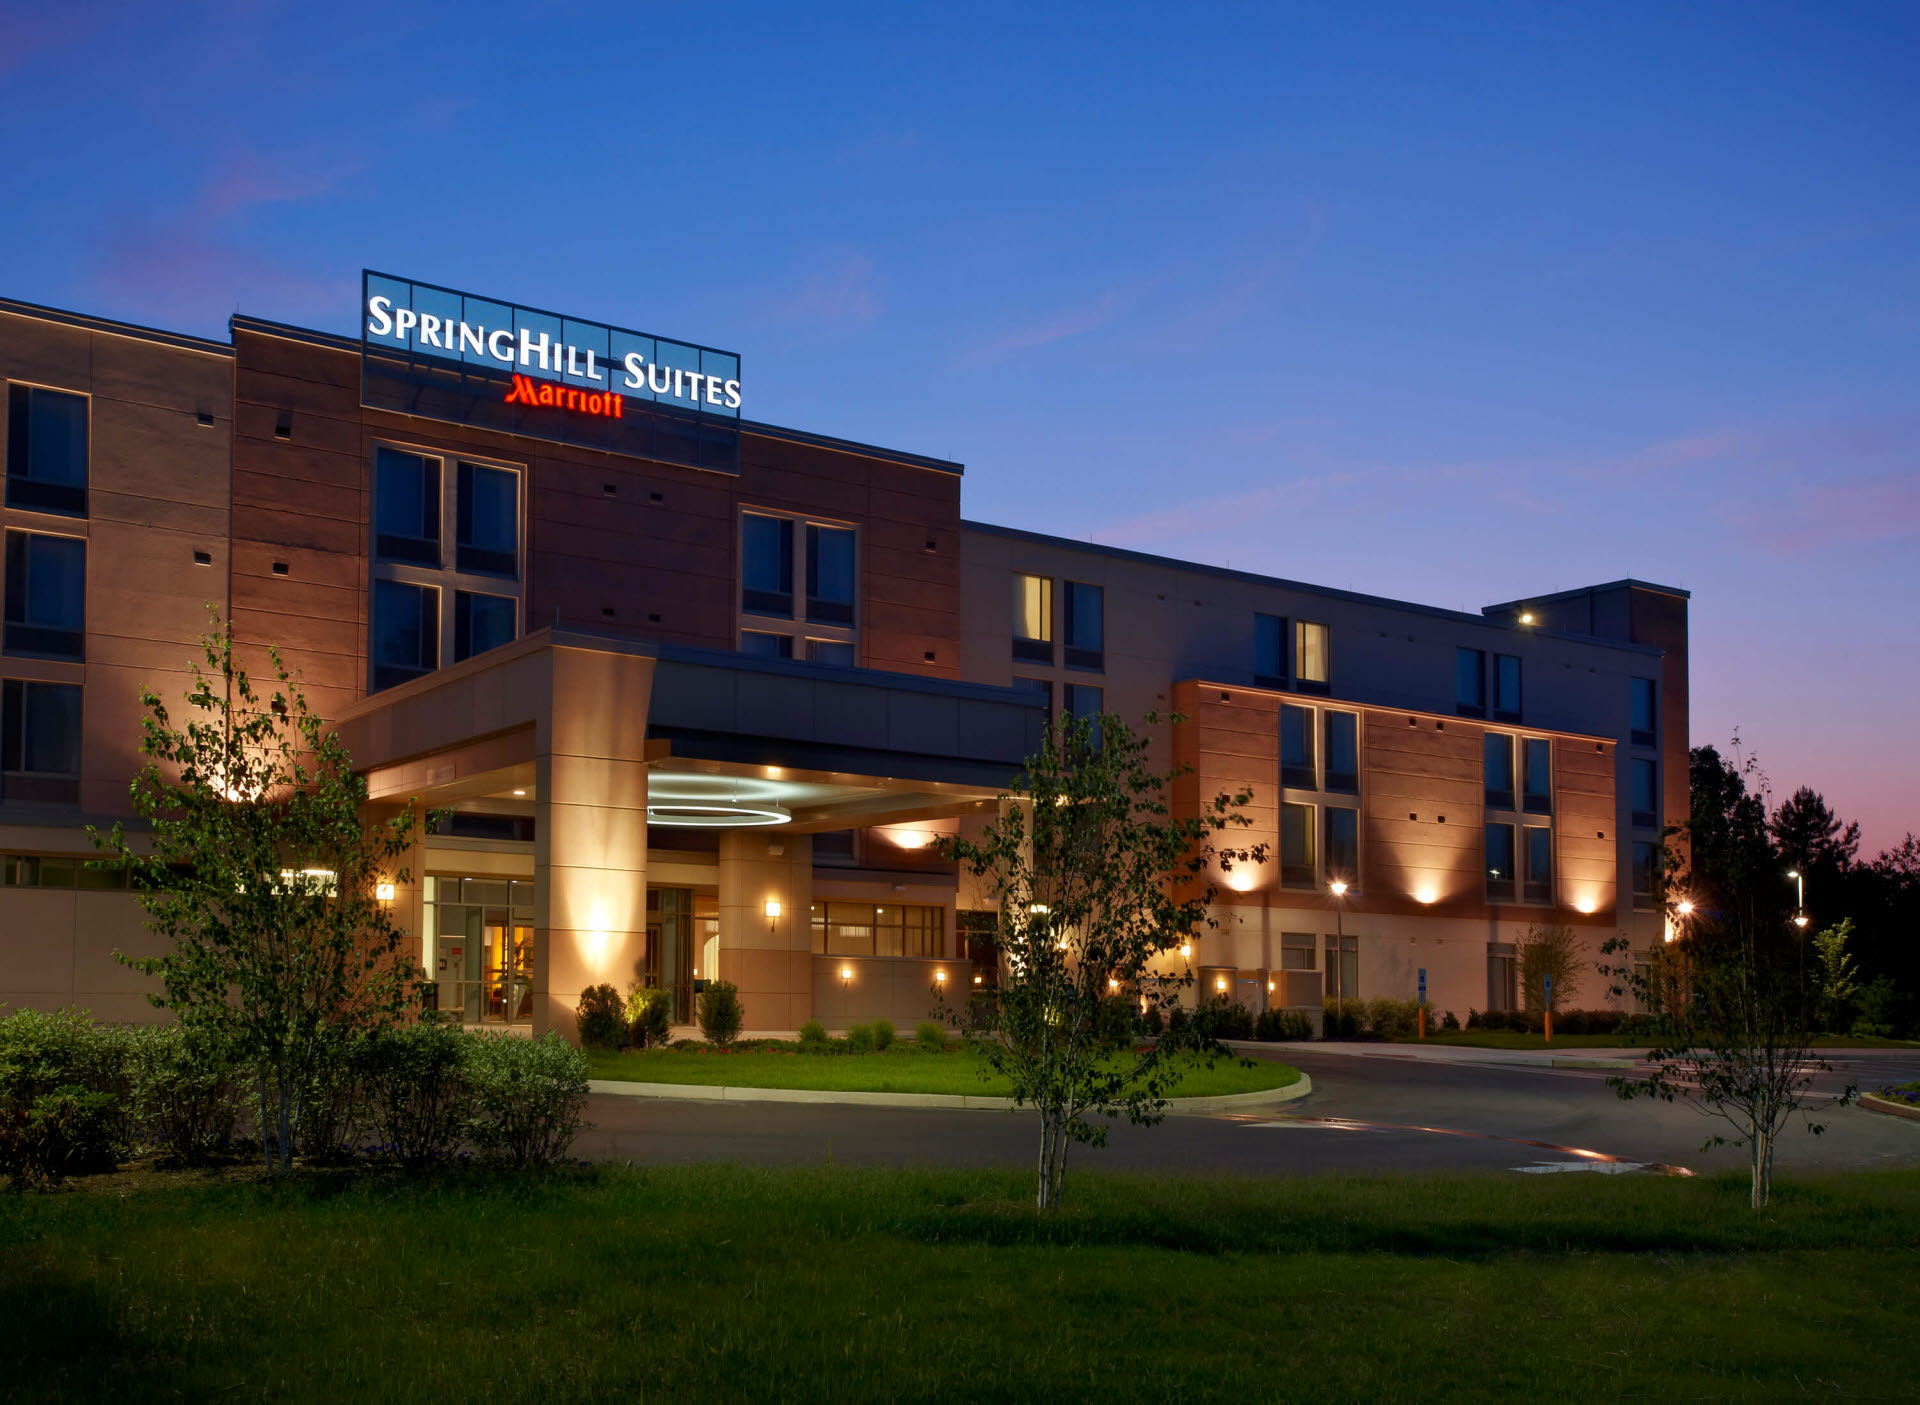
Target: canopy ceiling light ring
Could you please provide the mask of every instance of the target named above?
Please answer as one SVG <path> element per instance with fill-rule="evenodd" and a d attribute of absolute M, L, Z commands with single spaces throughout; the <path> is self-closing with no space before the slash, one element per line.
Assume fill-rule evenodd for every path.
<path fill-rule="evenodd" d="M 790 822 L 791 814 L 785 808 L 765 802 L 746 802 L 713 798 L 697 800 L 663 799 L 649 802 L 647 812 L 648 824 L 666 827 L 740 827 L 774 825 Z"/>

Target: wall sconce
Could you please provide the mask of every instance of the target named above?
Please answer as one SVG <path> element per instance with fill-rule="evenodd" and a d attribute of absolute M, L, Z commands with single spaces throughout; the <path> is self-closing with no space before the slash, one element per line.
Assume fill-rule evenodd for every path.
<path fill-rule="evenodd" d="M 935 979 L 937 984 L 943 987 L 947 979 L 947 974 L 944 969 L 937 969 L 935 973 Z"/>
<path fill-rule="evenodd" d="M 1274 981 L 1268 979 L 1267 986 L 1267 990 L 1269 994 L 1273 994 L 1276 988 Z"/>
<path fill-rule="evenodd" d="M 1192 952 L 1191 943 L 1182 943 L 1179 949 L 1179 953 L 1182 959 L 1190 959 Z"/>
<path fill-rule="evenodd" d="M 396 894 L 396 884 L 384 881 L 376 884 L 376 899 L 381 902 L 391 902 L 395 900 Z"/>
<path fill-rule="evenodd" d="M 973 984 L 978 986 L 983 984 L 983 977 L 979 974 L 975 974 L 973 977 Z"/>
<path fill-rule="evenodd" d="M 1227 980 L 1223 977 L 1216 977 L 1216 990 L 1220 992 L 1225 992 L 1227 988 Z"/>
<path fill-rule="evenodd" d="M 843 986 L 843 993 L 847 991 L 850 987 L 850 983 L 853 972 L 851 965 L 843 965 L 840 970 L 840 976 Z"/>
<path fill-rule="evenodd" d="M 773 931 L 781 914 L 782 908 L 780 901 L 776 899 L 770 899 L 765 902 L 764 909 L 765 914 L 769 921 L 769 930 Z"/>

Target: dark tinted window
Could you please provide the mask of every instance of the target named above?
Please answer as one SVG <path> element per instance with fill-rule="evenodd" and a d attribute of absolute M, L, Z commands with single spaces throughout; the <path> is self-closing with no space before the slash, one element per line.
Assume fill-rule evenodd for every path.
<path fill-rule="evenodd" d="M 1284 703 L 1281 708 L 1280 727 L 1282 785 L 1302 789 L 1318 789 L 1318 780 L 1314 751 L 1314 715 L 1312 709 Z"/>
<path fill-rule="evenodd" d="M 743 516 L 742 539 L 742 608 L 747 612 L 789 618 L 793 616 L 793 521 L 754 513 Z"/>
<path fill-rule="evenodd" d="M 82 703 L 81 686 L 22 680 L 6 680 L 0 687 L 0 772 L 53 777 L 77 777 L 80 770 Z"/>
<path fill-rule="evenodd" d="M 1659 874 L 1659 846 L 1649 842 L 1634 842 L 1632 846 L 1632 890 L 1635 908 L 1652 908 Z"/>
<path fill-rule="evenodd" d="M 1104 632 L 1102 586 L 1067 581 L 1065 603 L 1065 664 L 1069 667 L 1099 669 L 1103 667 Z"/>
<path fill-rule="evenodd" d="M 1033 678 L 1015 677 L 1012 681 L 1013 688 L 1036 694 L 1045 700 L 1049 721 L 1053 714 L 1053 686 L 1050 680 Z"/>
<path fill-rule="evenodd" d="M 73 660 L 84 659 L 86 542 L 79 539 L 18 532 L 5 533 L 4 595 L 4 637 L 0 644 L 7 653 Z"/>
<path fill-rule="evenodd" d="M 378 692 L 434 670 L 438 666 L 439 644 L 438 593 L 434 589 L 387 580 L 376 580 L 373 585 L 372 662 L 372 689 Z"/>
<path fill-rule="evenodd" d="M 1552 811 L 1553 787 L 1550 740 L 1542 738 L 1528 738 L 1523 741 L 1524 763 L 1524 808 L 1531 813 L 1546 814 Z"/>
<path fill-rule="evenodd" d="M 1063 685 L 1063 708 L 1067 715 L 1082 719 L 1097 717 L 1103 711 L 1103 689 L 1099 687 L 1072 683 Z"/>
<path fill-rule="evenodd" d="M 1288 672 L 1286 655 L 1287 619 L 1257 612 L 1254 617 L 1254 678 L 1257 685 L 1284 689 Z"/>
<path fill-rule="evenodd" d="M 815 639 L 807 639 L 807 657 L 808 661 L 840 667 L 853 667 L 856 663 L 854 646 L 849 642 Z"/>
<path fill-rule="evenodd" d="M 1316 886 L 1314 839 L 1314 806 L 1283 803 L 1281 810 L 1280 860 L 1282 885 L 1289 888 L 1310 889 Z"/>
<path fill-rule="evenodd" d="M 439 460 L 383 447 L 376 452 L 374 517 L 376 554 L 379 558 L 440 567 L 441 503 Z"/>
<path fill-rule="evenodd" d="M 16 508 L 84 516 L 87 511 L 88 456 L 88 402 L 86 396 L 38 387 L 9 384 L 6 505 Z"/>
<path fill-rule="evenodd" d="M 1505 720 L 1519 720 L 1522 711 L 1521 692 L 1521 662 L 1516 656 L 1496 655 L 1496 674 L 1494 708 L 1495 714 Z"/>
<path fill-rule="evenodd" d="M 1630 762 L 1630 798 L 1633 824 L 1637 827 L 1652 828 L 1658 823 L 1657 767 L 1652 760 L 1635 759 Z"/>
<path fill-rule="evenodd" d="M 455 594 L 454 661 L 458 662 L 513 640 L 516 636 L 517 603 L 514 599 L 462 591 Z"/>
<path fill-rule="evenodd" d="M 456 565 L 459 570 L 513 577 L 517 575 L 518 474 L 512 471 L 463 462 L 457 468 L 456 538 Z"/>
<path fill-rule="evenodd" d="M 822 623 L 850 626 L 854 623 L 855 562 L 855 534 L 852 530 L 809 525 L 807 529 L 807 618 Z"/>
<path fill-rule="evenodd" d="M 760 631 L 743 631 L 741 635 L 740 652 L 756 657 L 790 659 L 793 655 L 793 641 L 791 636 Z"/>
<path fill-rule="evenodd" d="M 1516 894 L 1515 832 L 1513 824 L 1493 823 L 1485 825 L 1485 838 L 1487 877 L 1487 895 L 1489 900 L 1511 902 Z"/>
<path fill-rule="evenodd" d="M 1552 833 L 1550 829 L 1536 826 L 1525 828 L 1525 871 L 1523 897 L 1525 901 L 1545 903 L 1551 900 L 1552 888 Z"/>
<path fill-rule="evenodd" d="M 1326 840 L 1325 856 L 1327 872 L 1330 879 L 1343 879 L 1353 884 L 1358 880 L 1358 814 L 1356 810 L 1330 806 L 1325 810 Z"/>
<path fill-rule="evenodd" d="M 1500 733 L 1487 733 L 1483 741 L 1485 803 L 1489 808 L 1514 809 L 1514 766 L 1513 737 Z"/>
<path fill-rule="evenodd" d="M 1651 746 L 1657 744 L 1657 689 L 1653 680 L 1635 678 L 1630 680 L 1630 717 L 1631 740 L 1634 745 Z"/>
<path fill-rule="evenodd" d="M 1484 650 L 1456 648 L 1456 696 L 1457 710 L 1461 715 L 1484 716 L 1486 708 L 1486 671 Z"/>
<path fill-rule="evenodd" d="M 1325 788 L 1331 791 L 1358 792 L 1357 715 L 1345 712 L 1329 711 L 1325 713 Z"/>

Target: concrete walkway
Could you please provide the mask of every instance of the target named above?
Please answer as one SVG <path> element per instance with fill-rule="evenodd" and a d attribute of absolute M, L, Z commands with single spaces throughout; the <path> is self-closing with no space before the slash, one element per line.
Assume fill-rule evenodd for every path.
<path fill-rule="evenodd" d="M 591 1093 L 623 1097 L 712 1102 L 765 1102 L 1004 1111 L 1017 1106 L 1012 1098 L 968 1095 L 747 1087 L 593 1079 L 589 1085 Z M 1312 1091 L 1312 1080 L 1303 1073 L 1295 1083 L 1279 1088 L 1232 1095 L 1170 1099 L 1167 1110 L 1170 1115 L 1210 1115 L 1225 1112 L 1253 1112 L 1307 1097 Z"/>
<path fill-rule="evenodd" d="M 1410 1059 L 1439 1064 L 1486 1064 L 1542 1067 L 1619 1069 L 1637 1067 L 1644 1050 L 1636 1048 L 1572 1048 L 1565 1050 L 1519 1050 L 1435 1044 L 1333 1040 L 1329 1041 L 1288 1042 L 1229 1041 L 1230 1047 L 1242 1052 L 1275 1051 L 1369 1058 Z"/>

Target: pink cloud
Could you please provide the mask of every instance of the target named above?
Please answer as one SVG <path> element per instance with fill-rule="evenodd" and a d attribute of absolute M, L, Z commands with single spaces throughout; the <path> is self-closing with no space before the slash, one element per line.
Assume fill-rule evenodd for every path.
<path fill-rule="evenodd" d="M 769 300 L 765 313 L 774 320 L 804 322 L 843 327 L 869 325 L 878 319 L 883 309 L 882 281 L 877 277 L 873 260 L 862 253 L 846 253 L 833 258 L 826 266 L 805 274 L 794 288 Z"/>

